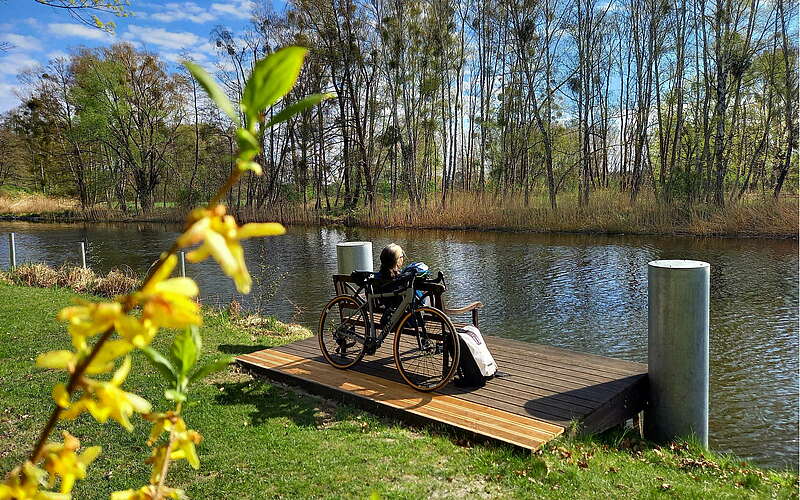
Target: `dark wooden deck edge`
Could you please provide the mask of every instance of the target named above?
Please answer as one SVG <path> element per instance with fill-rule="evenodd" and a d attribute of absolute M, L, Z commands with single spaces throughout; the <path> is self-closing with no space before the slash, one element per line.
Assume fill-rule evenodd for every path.
<path fill-rule="evenodd" d="M 647 373 L 632 377 L 634 381 L 624 390 L 608 400 L 604 404 L 582 419 L 580 423 L 580 434 L 597 434 L 619 425 L 643 411 L 647 405 L 649 386 Z"/>
<path fill-rule="evenodd" d="M 415 426 L 433 428 L 442 428 L 454 430 L 464 435 L 469 436 L 472 441 L 477 443 L 500 442 L 527 453 L 533 451 L 528 448 L 514 443 L 475 432 L 459 426 L 446 423 L 431 417 L 406 411 L 397 412 L 397 409 L 365 396 L 349 391 L 345 391 L 294 375 L 252 363 L 237 357 L 236 362 L 246 370 L 269 378 L 288 385 L 298 387 L 314 395 L 351 404 L 369 412 L 390 419 L 399 420 Z"/>

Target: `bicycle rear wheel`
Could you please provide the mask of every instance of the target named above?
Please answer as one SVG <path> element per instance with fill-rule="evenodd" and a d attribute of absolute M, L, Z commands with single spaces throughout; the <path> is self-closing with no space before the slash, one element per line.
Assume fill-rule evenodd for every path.
<path fill-rule="evenodd" d="M 447 384 L 452 378 L 457 370 L 460 352 L 457 334 L 451 321 L 441 310 L 431 307 L 422 307 L 408 313 L 402 318 L 395 334 L 394 343 L 394 357 L 397 368 L 404 380 L 415 389 L 425 392 L 437 390 Z"/>
<path fill-rule="evenodd" d="M 366 323 L 361 304 L 350 296 L 337 296 L 327 303 L 321 314 L 318 335 L 319 344 L 324 358 L 333 366 L 340 369 L 345 369 L 354 365 L 363 358 L 365 353 Z"/>

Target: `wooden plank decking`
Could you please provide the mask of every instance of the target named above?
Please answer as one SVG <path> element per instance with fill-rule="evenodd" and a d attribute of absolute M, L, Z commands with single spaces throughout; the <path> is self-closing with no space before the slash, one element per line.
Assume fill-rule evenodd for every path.
<path fill-rule="evenodd" d="M 572 421 L 579 421 L 584 432 L 600 432 L 623 422 L 643 409 L 647 394 L 647 365 L 539 345 L 486 336 L 486 342 L 504 376 L 495 378 L 479 389 L 461 389 L 450 384 L 438 393 L 419 393 L 404 383 L 395 368 L 390 342 L 386 342 L 374 356 L 367 356 L 351 370 L 338 370 L 327 364 L 321 354 L 315 337 L 274 348 L 241 355 L 237 359 L 240 364 L 260 371 L 271 377 L 303 386 L 310 390 L 348 398 L 371 407 L 392 408 L 419 419 L 443 423 L 526 448 L 532 449 L 561 434 Z"/>

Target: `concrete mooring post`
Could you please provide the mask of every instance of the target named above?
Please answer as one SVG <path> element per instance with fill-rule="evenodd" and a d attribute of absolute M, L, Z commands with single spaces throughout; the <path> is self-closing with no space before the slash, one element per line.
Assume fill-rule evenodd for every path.
<path fill-rule="evenodd" d="M 659 260 L 648 263 L 648 354 L 650 397 L 649 406 L 645 412 L 644 427 L 645 438 L 661 442 L 694 436 L 704 447 L 708 447 L 709 355 L 709 311 L 710 265 L 705 262 L 689 260 Z"/>
<path fill-rule="evenodd" d="M 16 256 L 15 237 L 15 233 L 11 232 L 9 235 L 9 269 L 12 270 L 16 268 Z"/>
<path fill-rule="evenodd" d="M 81 262 L 81 266 L 84 270 L 85 269 L 87 268 L 86 255 L 86 245 L 84 241 L 80 241 L 82 242 L 79 242 L 80 250 Z"/>
<path fill-rule="evenodd" d="M 372 242 L 345 242 L 337 244 L 337 266 L 339 274 L 349 274 L 355 270 L 360 270 L 373 271 Z"/>

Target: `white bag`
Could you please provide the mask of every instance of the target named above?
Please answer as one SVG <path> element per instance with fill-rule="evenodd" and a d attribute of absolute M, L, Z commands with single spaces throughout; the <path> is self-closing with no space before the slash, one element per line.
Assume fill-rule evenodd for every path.
<path fill-rule="evenodd" d="M 457 332 L 469 349 L 481 373 L 485 377 L 491 377 L 495 374 L 497 367 L 495 362 L 485 343 L 481 334 L 477 327 L 469 325 L 457 330 Z"/>

